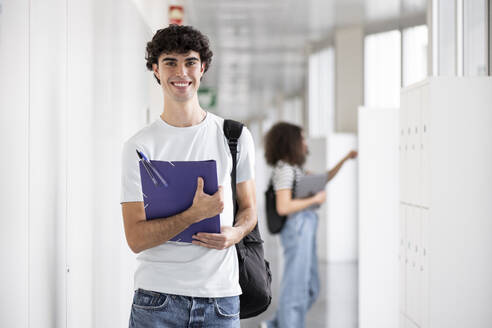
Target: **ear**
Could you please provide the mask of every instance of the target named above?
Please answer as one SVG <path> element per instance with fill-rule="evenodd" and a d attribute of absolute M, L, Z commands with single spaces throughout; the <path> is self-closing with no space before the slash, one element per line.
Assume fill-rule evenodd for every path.
<path fill-rule="evenodd" d="M 201 70 L 200 71 L 202 77 L 205 71 L 205 63 L 202 63 L 201 66 Z"/>
<path fill-rule="evenodd" d="M 153 63 L 152 66 L 153 71 L 155 76 L 160 80 L 159 72 L 158 69 L 158 65 L 155 63 Z"/>

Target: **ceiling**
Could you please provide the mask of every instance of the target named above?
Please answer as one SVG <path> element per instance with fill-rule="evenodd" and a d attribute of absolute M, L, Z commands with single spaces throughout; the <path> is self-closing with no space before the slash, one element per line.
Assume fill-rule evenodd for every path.
<path fill-rule="evenodd" d="M 306 0 L 302 1 L 286 0 L 182 0 L 185 8 L 185 24 L 194 26 L 209 37 L 214 55 L 211 67 L 204 77 L 203 84 L 217 89 L 219 111 L 225 113 L 234 112 L 237 116 L 261 113 L 279 94 L 288 97 L 303 92 L 308 54 L 314 46 L 328 45 L 335 28 L 353 25 L 361 25 L 365 26 L 378 25 L 384 29 L 386 25 L 413 17 L 425 17 L 427 0 Z M 134 0 L 142 6 L 144 2 L 149 8 L 149 3 L 157 3 L 158 0 Z"/>

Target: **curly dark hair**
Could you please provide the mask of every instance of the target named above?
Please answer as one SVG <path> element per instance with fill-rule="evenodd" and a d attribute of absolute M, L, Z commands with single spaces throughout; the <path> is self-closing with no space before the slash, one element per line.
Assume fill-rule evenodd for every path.
<path fill-rule="evenodd" d="M 265 136 L 265 157 L 268 164 L 274 167 L 280 159 L 292 165 L 297 165 L 302 166 L 307 158 L 303 148 L 303 143 L 302 128 L 299 126 L 285 122 L 279 122 L 270 129 Z"/>
<path fill-rule="evenodd" d="M 205 64 L 204 71 L 205 72 L 209 69 L 213 54 L 209 47 L 209 39 L 199 31 L 190 26 L 183 26 L 172 24 L 165 28 L 157 31 L 150 42 L 147 43 L 146 52 L 146 66 L 148 70 L 152 71 L 152 64 L 158 64 L 158 58 L 163 53 L 172 53 L 185 54 L 191 51 L 195 51 L 199 53 L 201 62 Z M 160 85 L 160 80 L 156 77 L 155 78 Z"/>

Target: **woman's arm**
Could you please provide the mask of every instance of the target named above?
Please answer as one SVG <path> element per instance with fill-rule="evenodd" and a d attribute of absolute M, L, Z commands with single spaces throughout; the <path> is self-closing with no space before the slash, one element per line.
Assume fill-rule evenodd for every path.
<path fill-rule="evenodd" d="M 341 160 L 337 163 L 337 165 L 327 172 L 328 174 L 327 182 L 329 182 L 332 178 L 336 177 L 335 176 L 343 165 L 347 160 L 352 159 L 357 157 L 357 151 L 352 150 Z"/>
<path fill-rule="evenodd" d="M 302 210 L 316 204 L 321 204 L 325 201 L 326 197 L 326 193 L 324 190 L 319 192 L 313 196 L 307 198 L 301 199 L 292 199 L 292 189 L 281 189 L 276 191 L 276 206 L 278 214 L 282 216 L 288 215 Z"/>

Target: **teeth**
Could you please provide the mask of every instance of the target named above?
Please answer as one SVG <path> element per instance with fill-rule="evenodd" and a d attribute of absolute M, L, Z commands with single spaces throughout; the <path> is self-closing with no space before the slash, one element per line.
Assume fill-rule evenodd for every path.
<path fill-rule="evenodd" d="M 188 83 L 174 83 L 175 86 L 180 87 L 184 87 L 188 85 Z"/>

